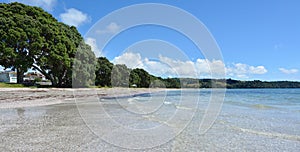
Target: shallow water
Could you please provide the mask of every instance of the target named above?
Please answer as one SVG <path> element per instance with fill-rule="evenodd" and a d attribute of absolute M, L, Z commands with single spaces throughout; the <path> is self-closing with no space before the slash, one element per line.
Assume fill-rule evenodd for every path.
<path fill-rule="evenodd" d="M 81 99 L 77 99 L 70 103 L 44 106 L 10 109 L 0 109 L 0 151 L 123 151 L 237 151 L 300 151 L 300 89 L 237 89 L 227 90 L 222 108 L 213 126 L 204 134 L 199 134 L 199 127 L 211 97 L 211 90 L 207 89 L 202 90 L 172 90 L 150 94 L 144 94 L 130 98 L 113 98 L 99 99 L 94 97 Z"/>

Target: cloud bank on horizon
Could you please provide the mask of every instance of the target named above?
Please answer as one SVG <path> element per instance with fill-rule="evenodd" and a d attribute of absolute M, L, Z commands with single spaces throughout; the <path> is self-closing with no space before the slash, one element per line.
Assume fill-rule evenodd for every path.
<path fill-rule="evenodd" d="M 226 71 L 226 77 L 245 78 L 249 78 L 250 75 L 260 75 L 265 74 L 269 71 L 263 66 L 253 66 L 241 63 L 234 63 L 230 65 L 226 65 L 223 61 L 219 60 L 215 60 L 211 61 L 206 59 L 197 59 L 195 62 L 191 61 L 187 61 L 177 60 L 167 57 L 159 55 L 157 60 L 153 60 L 146 58 L 142 58 L 139 53 L 127 52 L 123 54 L 114 58 L 112 62 L 115 64 L 124 64 L 128 67 L 133 69 L 134 68 L 143 68 L 151 74 L 158 76 L 169 77 L 179 77 L 202 78 L 211 78 L 212 72 L 216 76 L 221 76 L 215 78 L 224 78 L 222 74 Z"/>

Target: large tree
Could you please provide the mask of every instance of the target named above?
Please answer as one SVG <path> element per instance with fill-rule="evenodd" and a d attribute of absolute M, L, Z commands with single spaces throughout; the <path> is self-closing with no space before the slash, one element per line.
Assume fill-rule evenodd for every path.
<path fill-rule="evenodd" d="M 39 71 L 46 76 L 46 78 L 50 80 L 54 86 L 61 87 L 69 87 L 72 85 L 72 69 L 76 71 L 80 68 L 82 75 L 84 72 L 86 76 L 85 79 L 89 79 L 87 73 L 91 73 L 92 68 L 91 70 L 90 66 L 95 66 L 95 57 L 90 47 L 86 45 L 83 41 L 83 39 L 74 26 L 70 27 L 62 23 L 58 23 L 58 26 L 54 26 L 44 30 L 43 32 L 46 36 L 48 47 L 41 50 L 41 55 L 34 57 L 35 61 L 34 68 Z M 73 66 L 75 60 L 79 61 Z M 83 67 L 82 63 L 88 64 Z M 78 73 L 73 75 L 74 76 L 79 76 Z M 79 81 L 75 82 L 78 86 Z M 87 82 L 79 82 L 83 84 Z M 82 80 L 83 76 L 80 76 Z M 84 60 L 91 60 L 87 61 Z"/>
<path fill-rule="evenodd" d="M 75 27 L 71 27 L 63 23 L 59 22 L 51 15 L 40 8 L 29 6 L 19 3 L 12 3 L 8 4 L 0 3 L 0 64 L 6 68 L 16 69 L 18 73 L 18 80 L 19 84 L 23 80 L 22 75 L 31 67 L 45 75 L 47 79 L 51 80 L 53 85 L 59 87 L 70 87 L 72 84 L 72 69 L 75 60 L 81 60 L 80 62 L 89 64 L 94 66 L 94 55 L 91 51 L 91 48 L 85 45 L 81 36 Z M 86 73 L 90 73 L 90 66 L 88 65 L 81 69 L 88 79 L 94 77 L 86 75 Z M 85 58 L 84 60 L 80 54 L 80 58 L 76 58 L 78 49 Z M 92 60 L 90 63 L 85 60 Z M 82 84 L 86 84 L 86 82 L 82 82 Z"/>
<path fill-rule="evenodd" d="M 36 48 L 43 46 L 43 40 L 40 36 L 41 29 L 39 28 L 42 24 L 38 19 L 38 17 L 48 18 L 47 14 L 42 10 L 38 8 L 26 6 L 22 4 L 18 3 L 14 3 L 8 4 L 1 3 L 0 6 L 0 64 L 6 68 L 11 68 L 17 71 L 18 81 L 20 84 L 23 80 L 24 73 L 29 69 L 34 62 L 32 56 L 37 52 Z"/>

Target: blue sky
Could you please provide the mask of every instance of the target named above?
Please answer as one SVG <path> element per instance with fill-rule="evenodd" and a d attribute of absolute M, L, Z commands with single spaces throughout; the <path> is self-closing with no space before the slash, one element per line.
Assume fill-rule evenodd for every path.
<path fill-rule="evenodd" d="M 200 77 L 208 77 L 209 71 L 204 70 L 206 65 L 213 66 L 220 66 L 224 65 L 226 72 L 226 77 L 229 78 L 248 80 L 258 79 L 263 80 L 293 80 L 300 81 L 300 64 L 299 60 L 300 54 L 300 1 L 294 0 L 253 0 L 249 1 L 231 0 L 224 1 L 218 0 L 166 0 L 162 1 L 154 0 L 113 0 L 109 1 L 99 0 L 88 1 L 80 0 L 16 0 L 19 2 L 42 7 L 59 20 L 67 24 L 76 26 L 81 34 L 85 37 L 87 42 L 92 46 L 95 51 L 104 50 L 99 54 L 105 56 L 115 63 L 121 63 L 130 64 L 127 66 L 146 68 L 150 73 L 165 76 L 176 76 L 174 72 L 183 76 L 189 76 L 190 72 L 188 66 L 197 66 L 203 68 L 193 68 Z M 123 25 L 119 24 L 118 19 L 114 20 L 102 29 L 98 29 L 100 38 L 106 34 L 114 34 L 119 33 L 103 48 L 99 48 L 99 39 L 90 37 L 88 33 L 100 19 L 114 11 L 127 6 L 145 3 L 160 3 L 174 6 L 186 11 L 194 16 L 204 24 L 213 36 L 219 47 L 223 57 L 223 61 L 214 60 L 206 60 L 205 57 L 197 47 L 186 37 L 180 33 L 171 29 L 160 26 L 150 25 L 137 26 L 118 33 Z M 170 18 L 170 20 L 185 20 L 174 14 L 174 18 Z M 10 2 L 13 0 L 2 0 L 2 2 Z M 157 57 L 150 57 L 154 52 Z M 150 58 L 156 59 L 159 63 L 151 60 Z"/>

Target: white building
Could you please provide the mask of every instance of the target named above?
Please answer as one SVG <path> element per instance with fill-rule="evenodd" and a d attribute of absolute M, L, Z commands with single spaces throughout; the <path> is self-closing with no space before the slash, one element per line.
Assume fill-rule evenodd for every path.
<path fill-rule="evenodd" d="M 42 74 L 38 72 L 26 72 L 28 73 L 24 74 L 24 81 L 33 81 L 38 78 L 42 80 L 43 81 L 47 80 L 45 76 Z"/>
<path fill-rule="evenodd" d="M 17 73 L 13 71 L 1 71 L 0 74 L 0 82 L 11 83 L 17 83 Z"/>

